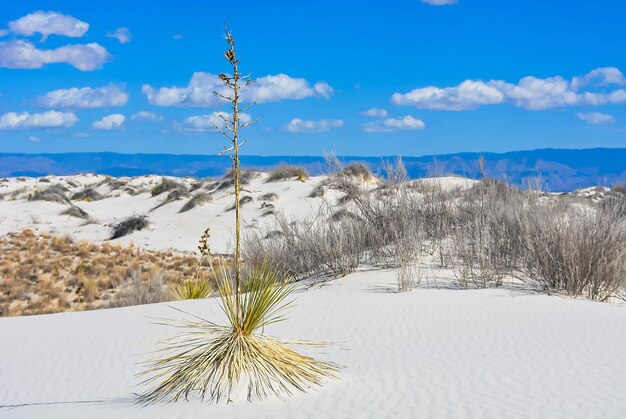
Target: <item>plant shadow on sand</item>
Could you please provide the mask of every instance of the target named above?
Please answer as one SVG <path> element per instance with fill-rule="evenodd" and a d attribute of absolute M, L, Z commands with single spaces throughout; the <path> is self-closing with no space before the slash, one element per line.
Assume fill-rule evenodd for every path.
<path fill-rule="evenodd" d="M 118 405 L 120 404 L 130 406 L 135 405 L 135 399 L 132 395 L 127 397 L 105 399 L 84 400 L 68 401 L 60 401 L 38 402 L 29 402 L 9 404 L 5 405 L 0 403 L 0 412 L 6 409 L 6 411 L 24 407 L 50 406 L 63 405 L 83 405 L 87 404 L 102 405 Z"/>

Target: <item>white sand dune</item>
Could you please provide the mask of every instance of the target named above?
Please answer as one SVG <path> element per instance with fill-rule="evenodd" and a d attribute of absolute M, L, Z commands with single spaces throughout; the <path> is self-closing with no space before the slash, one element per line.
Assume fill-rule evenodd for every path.
<path fill-rule="evenodd" d="M 291 398 L 213 405 L 194 400 L 143 408 L 133 405 L 133 393 L 141 390 L 134 375 L 141 370 L 137 363 L 155 347 L 153 342 L 174 332 L 168 328 L 151 324 L 149 317 L 181 318 L 185 316 L 163 304 L 76 313 L 0 319 L 0 416 L 10 418 L 164 418 L 229 417 L 306 418 L 343 417 L 529 418 L 626 418 L 626 305 L 598 303 L 507 289 L 465 290 L 421 288 L 409 293 L 395 293 L 394 271 L 359 271 L 319 288 L 297 293 L 297 306 L 290 313 L 290 320 L 273 326 L 268 332 L 280 338 L 335 342 L 315 355 L 342 365 L 340 376 L 321 388 Z M 216 300 L 173 302 L 174 307 L 213 319 L 220 314 Z M 439 281 L 449 273 L 438 271 Z"/>

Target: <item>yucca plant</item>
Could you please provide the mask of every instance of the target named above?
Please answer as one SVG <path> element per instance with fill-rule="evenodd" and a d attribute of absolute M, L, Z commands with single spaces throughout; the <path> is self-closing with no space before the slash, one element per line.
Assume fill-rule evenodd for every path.
<path fill-rule="evenodd" d="M 224 130 L 216 125 L 215 129 L 229 140 L 230 146 L 223 151 L 232 159 L 234 180 L 235 228 L 236 233 L 234 267 L 232 275 L 222 266 L 216 278 L 216 285 L 227 322 L 220 324 L 194 316 L 197 321 L 177 323 L 185 331 L 179 336 L 165 341 L 158 357 L 148 363 L 144 384 L 155 385 L 152 389 L 140 396 L 140 403 L 147 404 L 163 401 L 175 401 L 196 393 L 204 400 L 218 401 L 224 396 L 229 398 L 234 388 L 246 385 L 248 399 L 261 398 L 274 394 L 280 397 L 291 394 L 292 389 L 304 391 L 311 385 L 321 385 L 326 377 L 332 377 L 337 369 L 333 364 L 319 361 L 290 349 L 287 345 L 320 346 L 316 343 L 283 341 L 264 335 L 265 326 L 284 320 L 284 310 L 292 303 L 287 299 L 294 289 L 293 280 L 277 273 L 276 269 L 265 262 L 253 268 L 248 275 L 242 276 L 241 240 L 239 147 L 244 143 L 239 140 L 239 130 L 254 122 L 241 122 L 240 113 L 251 106 L 240 108 L 241 89 L 253 83 L 252 79 L 239 73 L 239 63 L 232 34 L 227 29 L 225 38 L 230 48 L 223 54 L 232 67 L 232 75 L 220 74 L 219 78 L 224 82 L 225 91 L 213 93 L 231 104 L 230 118 L 223 117 Z M 209 228 L 201 238 L 199 249 L 204 257 L 209 257 Z"/>
<path fill-rule="evenodd" d="M 260 399 L 272 394 L 281 397 L 292 394 L 292 388 L 304 392 L 312 385 L 321 385 L 325 378 L 333 376 L 337 369 L 333 364 L 319 361 L 290 349 L 288 345 L 321 346 L 317 343 L 298 341 L 282 341 L 265 335 L 263 331 L 266 326 L 285 320 L 284 310 L 292 304 L 288 297 L 294 289 L 293 282 L 281 276 L 267 264 L 259 265 L 246 277 L 243 286 L 246 291 L 238 297 L 233 285 L 233 280 L 223 267 L 217 278 L 217 287 L 226 319 L 225 324 L 219 324 L 194 316 L 196 321 L 176 323 L 186 331 L 182 335 L 164 341 L 157 360 L 149 361 L 144 375 L 148 376 L 142 384 L 153 384 L 154 388 L 141 396 L 140 403 L 147 404 L 163 401 L 176 401 L 196 393 L 200 398 L 216 402 L 225 397 L 229 400 L 234 388 L 245 385 L 248 400 Z"/>

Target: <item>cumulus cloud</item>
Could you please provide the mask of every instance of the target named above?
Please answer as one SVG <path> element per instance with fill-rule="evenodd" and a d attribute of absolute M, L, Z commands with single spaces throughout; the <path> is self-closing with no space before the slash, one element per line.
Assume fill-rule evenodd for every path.
<path fill-rule="evenodd" d="M 129 96 L 121 86 L 113 84 L 109 85 L 97 88 L 87 87 L 80 88 L 74 87 L 67 89 L 60 89 L 51 91 L 37 99 L 37 102 L 40 106 L 52 108 L 90 109 L 97 108 L 126 106 Z"/>
<path fill-rule="evenodd" d="M 160 116 L 153 112 L 147 111 L 139 111 L 139 112 L 131 116 L 131 120 L 135 120 L 154 121 L 161 120 L 164 118 Z"/>
<path fill-rule="evenodd" d="M 124 115 L 120 114 L 110 114 L 97 121 L 92 124 L 92 128 L 98 130 L 109 130 L 118 129 L 122 127 L 126 119 Z"/>
<path fill-rule="evenodd" d="M 0 67 L 19 69 L 35 69 L 40 68 L 47 64 L 60 63 L 66 63 L 82 71 L 90 71 L 101 68 L 103 64 L 111 59 L 111 56 L 105 48 L 97 43 L 67 45 L 53 49 L 40 49 L 36 47 L 31 43 L 23 40 L 11 40 L 13 41 L 0 42 Z"/>
<path fill-rule="evenodd" d="M 577 117 L 591 125 L 602 125 L 611 124 L 615 123 L 615 119 L 612 115 L 595 112 L 591 112 L 587 113 L 577 113 Z"/>
<path fill-rule="evenodd" d="M 129 43 L 132 39 L 132 35 L 129 29 L 125 27 L 120 27 L 111 32 L 107 33 L 107 37 L 116 39 L 122 44 L 124 44 Z"/>
<path fill-rule="evenodd" d="M 545 78 L 539 78 L 532 76 L 525 77 L 515 84 L 500 80 L 491 80 L 487 82 L 479 80 L 466 80 L 456 86 L 441 88 L 432 86 L 415 89 L 407 93 L 394 93 L 391 98 L 391 103 L 395 105 L 408 105 L 423 109 L 455 111 L 476 109 L 481 106 L 508 103 L 529 110 L 543 110 L 557 107 L 586 105 L 595 106 L 626 103 L 626 90 L 622 89 L 602 92 L 582 90 L 583 87 L 605 87 L 611 85 L 625 85 L 626 81 L 621 71 L 613 67 L 595 69 L 586 75 L 568 80 L 560 76 Z"/>
<path fill-rule="evenodd" d="M 10 112 L 0 115 L 0 130 L 10 130 L 24 128 L 46 128 L 69 127 L 73 126 L 78 121 L 78 117 L 74 113 L 70 113 L 54 111 L 47 111 L 47 112 L 31 114 L 27 112 L 16 113 L 14 112 Z"/>
<path fill-rule="evenodd" d="M 332 129 L 344 127 L 344 121 L 340 119 L 323 119 L 315 121 L 309 120 L 303 120 L 299 118 L 295 118 L 286 124 L 284 128 L 287 132 L 294 133 L 321 133 L 330 131 Z"/>
<path fill-rule="evenodd" d="M 224 95 L 229 95 L 223 83 L 216 74 L 195 72 L 188 85 L 184 87 L 166 87 L 156 88 L 146 84 L 142 87 L 142 91 L 146 96 L 150 104 L 160 106 L 198 106 L 215 107 L 224 105 L 224 99 L 215 96 L 212 92 L 216 91 Z M 279 101 L 289 99 L 303 99 L 309 97 L 320 97 L 328 99 L 333 93 L 332 87 L 324 82 L 317 82 L 313 86 L 306 80 L 302 78 L 294 78 L 284 74 L 278 74 L 258 78 L 255 83 L 242 89 L 242 100 L 250 102 L 257 99 L 259 103 Z"/>
<path fill-rule="evenodd" d="M 31 36 L 38 33 L 42 35 L 42 42 L 46 40 L 49 35 L 59 35 L 69 37 L 81 37 L 89 30 L 89 24 L 67 15 L 52 11 L 47 12 L 41 11 L 36 11 L 20 18 L 14 21 L 9 22 L 8 26 L 10 32 L 21 35 L 27 36 Z"/>
<path fill-rule="evenodd" d="M 458 0 L 421 0 L 421 2 L 427 4 L 435 6 L 449 5 L 456 4 Z"/>
<path fill-rule="evenodd" d="M 229 113 L 221 111 L 217 111 L 210 114 L 191 116 L 185 119 L 183 124 L 175 125 L 176 128 L 184 131 L 193 132 L 217 132 L 215 128 L 216 126 L 220 129 L 223 129 L 225 125 L 224 118 L 228 119 L 232 117 Z M 246 123 L 251 121 L 251 116 L 246 113 L 239 113 L 240 123 Z"/>
<path fill-rule="evenodd" d="M 362 130 L 365 132 L 391 132 L 405 130 L 420 130 L 425 128 L 425 123 L 421 120 L 408 115 L 400 118 L 389 118 L 378 121 L 367 123 L 362 125 Z"/>
<path fill-rule="evenodd" d="M 385 109 L 373 108 L 372 108 L 368 110 L 360 113 L 361 116 L 374 117 L 383 118 L 387 117 L 388 113 Z"/>

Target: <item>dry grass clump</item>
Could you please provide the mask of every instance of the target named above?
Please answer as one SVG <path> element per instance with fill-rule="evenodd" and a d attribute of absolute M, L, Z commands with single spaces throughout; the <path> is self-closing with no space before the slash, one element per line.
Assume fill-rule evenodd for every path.
<path fill-rule="evenodd" d="M 144 280 L 141 270 L 135 270 L 130 273 L 129 277 L 123 280 L 118 287 L 119 291 L 111 298 L 110 307 L 122 307 L 157 303 L 172 300 L 172 294 L 166 286 L 163 273 L 157 271 L 152 273 L 147 280 Z"/>
<path fill-rule="evenodd" d="M 35 234 L 30 229 L 17 233 L 12 233 L 0 238 L 0 312 L 4 316 L 11 316 L 85 310 L 103 308 L 113 305 L 118 305 L 175 298 L 171 291 L 189 278 L 213 284 L 212 272 L 206 268 L 210 262 L 190 255 L 179 255 L 169 251 L 147 251 L 130 246 L 124 247 L 114 243 L 97 244 L 84 241 L 77 242 L 66 236 L 54 236 L 46 234 Z M 127 289 L 126 297 L 116 299 L 115 295 Z M 147 289 L 136 294 L 140 297 L 133 297 L 135 287 Z M 158 287 L 157 278 L 162 278 L 164 287 Z M 153 296 L 146 299 L 140 295 Z"/>
<path fill-rule="evenodd" d="M 79 207 L 74 205 L 71 206 L 71 207 L 61 212 L 62 215 L 66 215 L 78 218 L 85 220 L 88 220 L 90 217 L 88 213 Z"/>
<path fill-rule="evenodd" d="M 187 188 L 185 187 L 179 187 L 169 192 L 166 198 L 157 205 L 149 211 L 153 211 L 163 206 L 168 204 L 191 196 Z"/>
<path fill-rule="evenodd" d="M 165 341 L 157 359 L 149 362 L 144 384 L 154 384 L 153 388 L 141 395 L 140 402 L 145 405 L 163 401 L 176 401 L 196 394 L 200 399 L 218 402 L 222 399 L 230 400 L 233 393 L 233 388 L 240 384 L 245 386 L 248 400 L 260 399 L 272 394 L 282 397 L 292 394 L 292 388 L 304 392 L 312 385 L 322 385 L 325 379 L 333 376 L 337 369 L 334 365 L 298 353 L 287 346 L 294 345 L 320 346 L 309 342 L 283 341 L 263 334 L 267 326 L 285 320 L 283 312 L 292 304 L 287 299 L 294 289 L 293 283 L 266 265 L 262 265 L 255 268 L 244 280 L 244 292 L 240 295 L 234 287 L 232 278 L 223 270 L 217 282 L 222 307 L 227 320 L 225 324 L 220 324 L 194 316 L 196 321 L 173 324 L 187 330 L 182 335 Z"/>
<path fill-rule="evenodd" d="M 139 231 L 149 227 L 150 225 L 149 221 L 147 216 L 143 215 L 136 215 L 127 218 L 113 226 L 112 227 L 112 233 L 109 240 L 113 240 L 130 234 L 135 231 Z"/>
<path fill-rule="evenodd" d="M 207 203 L 212 201 L 212 197 L 209 193 L 200 191 L 195 194 L 189 201 L 188 200 L 178 212 L 181 213 L 188 211 L 198 206 L 201 206 Z"/>
<path fill-rule="evenodd" d="M 90 202 L 100 200 L 104 198 L 99 192 L 92 188 L 87 188 L 72 195 L 70 200 L 83 201 Z"/>
<path fill-rule="evenodd" d="M 223 177 L 223 178 L 216 182 L 214 191 L 220 191 L 234 187 L 234 173 L 231 168 Z M 244 170 L 240 170 L 239 179 L 241 187 L 242 186 L 248 185 L 252 179 L 258 176 L 258 173 L 251 171 Z"/>
<path fill-rule="evenodd" d="M 30 200 L 35 201 L 44 201 L 60 203 L 65 204 L 70 202 L 66 195 L 69 190 L 62 185 L 56 184 L 49 187 L 41 191 L 35 191 L 30 198 Z"/>
<path fill-rule="evenodd" d="M 253 198 L 249 196 L 246 195 L 246 196 L 241 197 L 239 201 L 239 205 L 242 206 L 249 203 L 253 201 Z M 226 209 L 226 212 L 231 211 L 235 209 L 235 205 L 232 206 Z"/>
<path fill-rule="evenodd" d="M 266 193 L 268 194 L 264 194 L 258 197 L 258 201 L 271 202 L 278 200 L 279 196 L 275 193 Z"/>
<path fill-rule="evenodd" d="M 272 169 L 267 180 L 266 181 L 267 183 L 287 180 L 296 179 L 303 182 L 309 178 L 309 173 L 304 167 L 284 164 L 276 167 Z"/>
<path fill-rule="evenodd" d="M 161 182 L 152 188 L 151 194 L 153 197 L 161 194 L 167 192 L 171 191 L 175 189 L 180 189 L 182 185 L 175 181 L 164 177 L 162 177 Z"/>
<path fill-rule="evenodd" d="M 364 181 L 370 181 L 376 178 L 375 177 L 368 166 L 363 163 L 352 163 L 342 168 L 340 173 L 344 176 L 355 179 L 358 179 Z"/>

